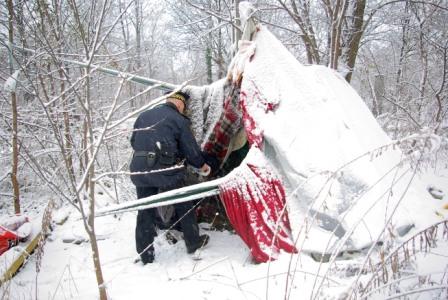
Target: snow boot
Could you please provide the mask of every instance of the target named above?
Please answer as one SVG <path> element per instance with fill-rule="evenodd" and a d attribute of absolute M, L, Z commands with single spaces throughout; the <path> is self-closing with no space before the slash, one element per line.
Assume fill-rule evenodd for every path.
<path fill-rule="evenodd" d="M 193 245 L 187 246 L 187 253 L 190 254 L 194 253 L 197 249 L 204 247 L 208 244 L 209 238 L 210 237 L 206 234 L 199 236 L 199 241 Z"/>
<path fill-rule="evenodd" d="M 179 240 L 183 239 L 183 233 L 177 230 L 170 230 L 165 233 L 165 237 L 168 243 L 172 245 L 176 244 Z"/>
<path fill-rule="evenodd" d="M 153 263 L 154 259 L 154 251 L 153 247 L 150 247 L 148 250 L 140 254 L 141 262 L 145 265 L 149 263 Z"/>
<path fill-rule="evenodd" d="M 140 259 L 140 260 L 143 264 L 144 265 L 148 264 L 149 263 L 153 263 L 154 261 L 154 255 L 148 255 L 150 256 L 145 256 L 145 257 Z"/>

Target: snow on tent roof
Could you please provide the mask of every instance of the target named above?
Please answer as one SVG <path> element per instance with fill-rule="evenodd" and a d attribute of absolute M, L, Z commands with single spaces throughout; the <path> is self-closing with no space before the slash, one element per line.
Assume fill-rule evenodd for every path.
<path fill-rule="evenodd" d="M 323 231 L 330 239 L 333 231 L 340 233 L 339 238 L 348 233 L 342 242 L 346 242 L 346 247 L 361 248 L 372 243 L 382 234 L 385 227 L 397 229 L 405 227 L 412 223 L 423 226 L 431 223 L 427 216 L 432 214 L 422 201 L 427 195 L 417 182 L 408 188 L 413 173 L 404 160 L 403 152 L 392 146 L 392 141 L 381 128 L 363 101 L 350 85 L 333 70 L 322 66 L 304 66 L 264 27 L 260 26 L 252 42 L 244 41 L 230 67 L 228 79 L 236 81 L 235 74 L 242 74 L 241 91 L 246 97 L 240 100 L 264 138 L 262 149 L 271 164 L 282 177 L 287 191 L 289 216 L 295 235 L 300 235 L 305 220 L 321 226 L 311 226 L 311 230 L 320 231 L 313 236 L 322 236 Z M 207 87 L 188 87 L 193 99 L 190 108 L 193 112 L 192 119 L 195 135 L 204 145 L 221 114 L 229 82 L 225 78 Z M 343 229 L 337 228 L 337 224 L 343 225 Z M 315 215 L 318 220 L 312 220 Z"/>

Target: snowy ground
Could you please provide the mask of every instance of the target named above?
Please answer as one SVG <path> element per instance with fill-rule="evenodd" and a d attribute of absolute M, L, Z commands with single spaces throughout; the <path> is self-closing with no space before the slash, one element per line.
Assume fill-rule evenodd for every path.
<path fill-rule="evenodd" d="M 111 299 L 146 299 L 153 297 L 168 299 L 277 299 L 281 298 L 298 299 L 343 299 L 348 288 L 355 278 L 356 272 L 365 259 L 365 254 L 355 255 L 351 259 L 339 260 L 332 264 L 315 262 L 309 255 L 301 253 L 296 255 L 282 254 L 278 260 L 269 264 L 255 264 L 251 262 L 248 250 L 238 236 L 229 232 L 205 231 L 212 237 L 208 246 L 193 256 L 186 253 L 183 241 L 171 246 L 163 236 L 159 236 L 156 241 L 156 262 L 145 266 L 134 262 L 136 255 L 134 248 L 134 230 L 136 212 L 122 214 L 117 218 L 110 216 L 99 218 L 96 222 L 102 265 L 108 293 Z M 89 242 L 78 244 L 62 242 L 68 239 L 83 240 L 86 235 L 76 213 L 69 211 L 69 219 L 62 225 L 56 225 L 44 249 L 41 271 L 37 277 L 37 299 L 96 299 L 98 295 Z M 387 293 L 395 294 L 411 289 L 418 289 L 423 277 L 428 281 L 424 287 L 447 284 L 448 244 L 442 237 L 443 232 L 439 232 L 440 240 L 437 247 L 428 254 L 420 253 L 415 256 L 404 274 L 410 278 L 404 281 L 393 291 L 385 289 Z M 14 279 L 0 288 L 0 293 L 7 295 L 7 299 L 36 299 L 36 259 L 34 254 Z M 435 176 L 429 172 L 420 177 L 422 181 L 439 188 L 445 193 L 443 199 L 428 202 L 434 207 L 434 213 L 439 220 L 447 219 L 448 210 L 443 207 L 448 204 L 447 190 L 448 176 Z M 412 299 L 437 299 L 447 295 L 446 288 L 444 294 L 438 289 L 418 295 L 411 295 Z M 55 213 L 55 219 L 63 217 L 70 209 L 65 208 Z M 325 275 L 330 266 L 328 277 L 320 288 L 320 278 Z M 375 294 L 372 299 L 385 299 L 384 294 Z M 414 230 L 400 240 L 404 241 L 417 232 Z M 378 260 L 378 255 L 375 251 L 371 256 Z M 430 277 L 414 276 L 434 274 Z M 208 224 L 201 224 L 205 229 Z M 286 276 L 289 269 L 291 276 Z M 367 279 L 370 275 L 362 275 Z"/>

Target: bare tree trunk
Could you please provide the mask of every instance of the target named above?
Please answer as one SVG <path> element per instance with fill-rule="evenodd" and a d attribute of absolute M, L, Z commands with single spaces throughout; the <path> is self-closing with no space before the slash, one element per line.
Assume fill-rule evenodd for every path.
<path fill-rule="evenodd" d="M 18 143 L 18 118 L 17 101 L 17 97 L 15 91 L 11 91 L 12 120 L 12 165 L 11 178 L 13 189 L 13 196 L 14 210 L 16 214 L 20 214 L 21 211 L 20 206 L 20 190 L 18 181 L 17 177 L 18 171 L 18 158 L 19 154 Z M 14 42 L 13 20 L 14 16 L 14 7 L 13 0 L 7 0 L 8 10 L 8 38 L 10 45 Z M 9 63 L 11 77 L 14 73 L 14 59 L 12 56 L 12 49 L 10 49 L 9 54 Z"/>
<path fill-rule="evenodd" d="M 301 38 L 305 46 L 308 63 L 313 64 L 311 63 L 320 64 L 320 57 L 316 40 L 313 26 L 311 23 L 309 12 L 309 7 L 306 1 L 299 1 L 299 5 L 298 7 L 295 0 L 291 0 L 291 8 L 288 7 L 285 1 L 277 0 L 281 5 L 287 12 L 299 27 L 301 31 L 300 39 Z"/>
<path fill-rule="evenodd" d="M 142 9 L 140 0 L 135 0 L 135 23 L 136 45 L 136 70 L 138 74 L 141 74 L 142 63 L 141 54 L 141 42 L 142 38 L 141 38 L 142 16 Z M 136 108 L 138 104 L 136 102 L 139 100 L 137 98 L 136 101 L 132 101 L 131 105 L 134 110 Z M 143 90 L 141 86 L 140 85 L 136 88 L 138 88 L 137 93 L 141 93 Z"/>
<path fill-rule="evenodd" d="M 345 79 L 350 83 L 355 65 L 361 39 L 363 34 L 364 22 L 364 15 L 366 3 L 366 0 L 355 0 L 353 8 L 353 20 L 351 23 L 352 25 L 348 31 L 348 35 L 346 49 L 347 53 L 342 53 L 346 61 L 345 62 L 348 69 Z"/>
<path fill-rule="evenodd" d="M 88 138 L 87 140 L 88 134 L 88 127 L 86 117 L 83 121 L 82 131 L 83 130 L 82 140 L 81 144 L 82 144 L 81 150 L 82 148 L 82 156 L 80 160 L 80 168 L 81 174 L 85 172 L 88 165 L 89 160 L 88 149 Z M 87 193 L 88 190 L 90 185 L 85 185 L 85 189 Z"/>
<path fill-rule="evenodd" d="M 21 210 L 20 205 L 20 192 L 19 183 L 17 178 L 18 170 L 18 157 L 19 153 L 18 146 L 18 139 L 17 134 L 18 136 L 17 113 L 17 101 L 15 92 L 11 92 L 12 112 L 13 116 L 12 123 L 13 130 L 12 135 L 13 136 L 12 143 L 13 152 L 12 154 L 13 158 L 12 165 L 11 177 L 13 189 L 14 200 L 14 210 L 16 214 L 20 214 Z"/>
<path fill-rule="evenodd" d="M 70 117 L 68 101 L 66 98 L 65 94 L 62 94 L 63 113 L 64 123 L 65 150 L 67 154 L 68 170 L 74 179 L 75 175 L 73 164 L 73 141 L 70 130 Z M 65 89 L 65 84 L 63 80 L 61 80 L 60 87 L 60 92 L 63 93 Z M 60 68 L 59 73 L 60 78 L 64 78 L 64 72 Z"/>
<path fill-rule="evenodd" d="M 130 49 L 130 30 L 129 21 L 125 18 L 120 18 L 121 30 L 123 37 L 124 49 L 126 53 L 128 53 Z M 131 95 L 135 95 L 134 91 L 135 85 L 131 83 L 127 83 L 128 90 L 128 94 Z M 132 73 L 132 69 L 131 60 L 126 61 L 126 72 L 128 73 Z M 123 4 L 124 3 L 120 0 L 118 8 L 119 8 L 119 13 L 122 14 L 124 9 Z M 131 109 L 136 106 L 135 105 L 135 101 L 131 99 L 130 104 Z"/>
<path fill-rule="evenodd" d="M 241 23 L 239 7 L 240 0 L 234 0 L 235 12 L 235 23 L 237 28 L 234 27 L 233 30 L 233 36 L 234 40 L 233 41 L 236 47 L 234 48 L 237 49 L 238 43 L 238 42 L 241 38 L 242 34 L 242 31 L 238 28 L 241 28 Z"/>
<path fill-rule="evenodd" d="M 222 31 L 221 26 L 222 20 L 218 19 L 218 26 L 217 47 L 217 54 L 216 63 L 218 68 L 218 72 L 217 77 L 222 79 L 225 75 L 226 71 L 226 66 L 224 65 L 223 48 Z M 218 11 L 221 11 L 221 1 L 218 1 Z"/>
<path fill-rule="evenodd" d="M 374 84 L 374 100 L 376 111 L 376 116 L 382 115 L 383 113 L 383 103 L 385 92 L 385 88 L 384 75 L 378 74 L 379 75 L 375 75 Z"/>
<path fill-rule="evenodd" d="M 207 80 L 207 84 L 211 84 L 213 82 L 212 73 L 212 57 L 211 48 L 208 46 L 206 49 L 206 53 L 205 57 L 206 61 L 206 66 Z"/>
<path fill-rule="evenodd" d="M 206 63 L 207 83 L 210 84 L 213 82 L 212 63 L 212 55 L 213 37 L 211 32 L 207 34 L 208 39 L 206 41 L 207 45 L 206 46 L 206 50 L 205 57 Z M 208 22 L 209 26 L 209 28 L 213 28 L 213 21 L 211 17 L 210 18 Z M 207 4 L 209 5 L 208 9 L 211 10 L 211 1 Z"/>
<path fill-rule="evenodd" d="M 330 57 L 329 63 L 329 67 L 336 70 L 338 67 L 338 60 L 341 53 L 340 48 L 341 44 L 342 26 L 344 19 L 345 21 L 345 16 L 348 5 L 348 0 L 337 0 L 335 5 L 332 9 L 330 6 L 327 10 L 331 12 L 331 34 L 329 55 Z"/>
<path fill-rule="evenodd" d="M 401 44 L 402 42 L 400 49 L 399 60 L 397 73 L 396 80 L 397 85 L 401 84 L 401 80 L 403 71 L 403 66 L 406 54 L 405 52 L 407 48 L 408 41 L 409 21 L 410 23 L 409 10 L 409 4 L 407 1 L 405 4 L 405 16 L 403 21 L 401 36 Z"/>
<path fill-rule="evenodd" d="M 137 70 L 140 71 L 141 65 L 141 22 L 142 24 L 141 15 L 141 5 L 140 0 L 135 0 L 135 14 L 136 22 L 135 20 L 136 46 L 136 54 L 137 66 Z"/>
<path fill-rule="evenodd" d="M 435 120 L 437 124 L 435 130 L 436 134 L 438 132 L 442 123 L 443 107 L 443 103 L 442 94 L 445 88 L 446 83 L 448 74 L 448 42 L 445 42 L 445 44 L 443 48 L 443 65 L 441 83 L 439 88 L 435 95 L 435 96 L 437 103 L 437 110 L 435 118 Z"/>
<path fill-rule="evenodd" d="M 86 107 L 88 108 L 86 118 L 86 124 L 88 137 L 85 138 L 89 143 L 89 150 L 86 151 L 87 160 L 89 165 L 88 174 L 85 184 L 89 186 L 89 212 L 87 218 L 87 223 L 86 230 L 89 236 L 92 251 L 92 255 L 98 286 L 100 297 L 101 300 L 106 300 L 107 298 L 106 288 L 104 285 L 104 281 L 100 259 L 99 250 L 96 238 L 95 229 L 95 224 L 94 220 L 95 216 L 95 183 L 93 179 L 95 175 L 95 163 L 89 160 L 94 160 L 94 154 L 95 150 L 94 143 L 95 143 L 94 136 L 92 118 L 92 105 L 90 97 L 90 79 L 88 75 L 86 78 Z M 88 67 L 85 71 L 85 76 L 91 71 Z"/>
<path fill-rule="evenodd" d="M 422 108 L 424 105 L 426 91 L 426 87 L 428 76 L 428 56 L 424 39 L 424 27 L 427 17 L 425 11 L 425 7 L 422 8 L 423 16 L 423 20 L 419 15 L 416 7 L 414 13 L 418 22 L 419 29 L 418 38 L 418 43 L 421 67 L 421 70 L 419 86 L 419 97 L 417 105 L 418 120 L 422 119 L 421 118 Z"/>

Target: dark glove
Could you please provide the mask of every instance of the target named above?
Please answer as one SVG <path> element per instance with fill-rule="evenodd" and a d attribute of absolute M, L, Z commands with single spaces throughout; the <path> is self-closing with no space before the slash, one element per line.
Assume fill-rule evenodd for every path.
<path fill-rule="evenodd" d="M 205 160 L 206 164 L 210 166 L 211 170 L 211 174 L 214 174 L 219 170 L 220 164 L 219 160 L 213 155 L 208 153 L 204 151 L 202 151 L 202 155 Z"/>

